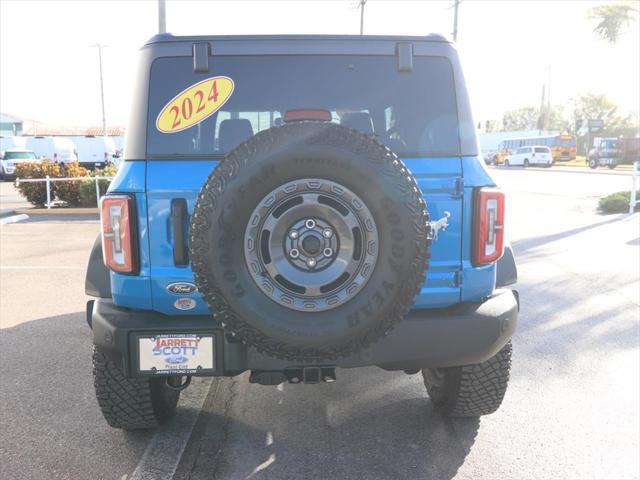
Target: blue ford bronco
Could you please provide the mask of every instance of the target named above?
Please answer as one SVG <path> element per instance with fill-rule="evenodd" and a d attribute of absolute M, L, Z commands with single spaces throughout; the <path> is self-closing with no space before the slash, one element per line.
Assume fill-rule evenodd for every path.
<path fill-rule="evenodd" d="M 517 293 L 505 287 L 516 282 L 515 261 L 504 236 L 504 194 L 496 188 L 480 157 L 465 84 L 455 47 L 442 36 L 174 36 L 161 33 L 142 47 L 123 162 L 101 205 L 101 233 L 92 250 L 86 279 L 87 315 L 94 339 L 94 384 L 99 405 L 109 425 L 124 429 L 152 428 L 174 415 L 179 395 L 194 376 L 235 376 L 250 370 L 250 382 L 266 384 L 334 382 L 337 369 L 371 366 L 421 374 L 434 408 L 451 416 L 477 416 L 495 412 L 505 395 L 511 364 L 511 342 L 518 316 Z"/>

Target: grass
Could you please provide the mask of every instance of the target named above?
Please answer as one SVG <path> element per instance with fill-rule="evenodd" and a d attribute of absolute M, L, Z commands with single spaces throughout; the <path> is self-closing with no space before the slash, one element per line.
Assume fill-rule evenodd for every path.
<path fill-rule="evenodd" d="M 623 213 L 629 212 L 630 191 L 623 191 L 611 194 L 601 198 L 599 201 L 599 208 L 604 214 Z M 640 204 L 636 204 L 635 211 L 640 211 Z M 640 200 L 640 190 L 636 194 L 636 198 Z"/>
<path fill-rule="evenodd" d="M 583 167 L 589 167 L 584 156 L 577 156 L 576 159 L 568 161 L 556 161 L 555 165 L 558 166 Z M 625 169 L 629 170 L 632 169 L 632 165 L 618 165 L 615 169 Z M 600 169 L 605 169 L 608 167 L 597 167 Z"/>

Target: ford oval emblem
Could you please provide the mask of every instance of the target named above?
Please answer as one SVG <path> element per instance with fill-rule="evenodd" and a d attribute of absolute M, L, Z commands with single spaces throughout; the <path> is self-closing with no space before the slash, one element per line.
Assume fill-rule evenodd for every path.
<path fill-rule="evenodd" d="M 197 287 L 195 284 L 187 282 L 177 282 L 170 284 L 166 286 L 167 291 L 173 294 L 178 295 L 187 295 L 193 293 L 197 291 Z"/>
<path fill-rule="evenodd" d="M 188 362 L 188 358 L 184 356 L 177 356 L 173 355 L 175 356 L 170 356 L 165 358 L 165 362 L 171 364 L 181 364 L 186 363 Z"/>

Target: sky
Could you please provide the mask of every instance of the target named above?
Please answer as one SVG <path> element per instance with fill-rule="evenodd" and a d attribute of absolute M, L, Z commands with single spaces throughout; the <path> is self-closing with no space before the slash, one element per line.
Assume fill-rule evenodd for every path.
<path fill-rule="evenodd" d="M 542 86 L 551 73 L 551 102 L 564 105 L 570 98 L 587 93 L 607 94 L 625 113 L 640 111 L 640 27 L 638 21 L 627 27 L 616 46 L 597 39 L 593 33 L 594 21 L 587 18 L 588 9 L 611 0 L 462 0 L 460 5 L 457 42 L 476 120 L 500 119 L 504 110 L 540 104 Z M 0 112 L 59 126 L 101 125 L 99 70 L 96 43 L 108 45 L 103 52 L 104 83 L 107 125 L 126 126 L 138 49 L 158 30 L 157 0 L 66 1 L 46 0 L 0 0 Z M 176 34 L 358 34 L 360 22 L 359 0 L 275 1 L 167 0 L 167 31 Z M 433 32 L 451 35 L 453 23 L 453 0 L 368 0 L 365 10 L 365 34 L 423 35 Z"/>

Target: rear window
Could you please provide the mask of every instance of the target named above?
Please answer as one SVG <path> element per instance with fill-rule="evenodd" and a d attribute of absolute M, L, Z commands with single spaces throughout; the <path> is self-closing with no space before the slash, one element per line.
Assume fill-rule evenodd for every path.
<path fill-rule="evenodd" d="M 149 99 L 147 147 L 147 157 L 214 157 L 224 155 L 252 134 L 282 123 L 284 112 L 296 109 L 322 109 L 331 112 L 332 122 L 339 123 L 372 136 L 401 156 L 452 156 L 460 153 L 457 111 L 452 67 L 445 57 L 414 57 L 413 72 L 399 72 L 396 56 L 290 56 L 223 56 L 210 58 L 210 72 L 194 73 L 192 57 L 170 57 L 158 59 L 152 64 Z M 218 112 L 198 124 L 176 133 L 162 133 L 156 127 L 156 118 L 163 108 L 179 93 L 198 82 L 214 76 L 228 76 L 235 84 L 233 94 Z"/>
<path fill-rule="evenodd" d="M 547 147 L 535 147 L 535 153 L 550 153 L 550 149 Z"/>

